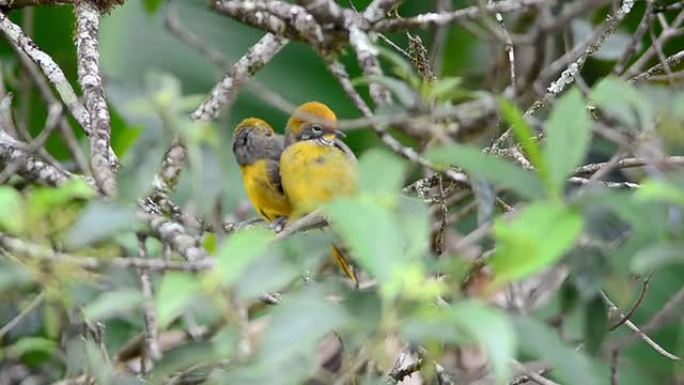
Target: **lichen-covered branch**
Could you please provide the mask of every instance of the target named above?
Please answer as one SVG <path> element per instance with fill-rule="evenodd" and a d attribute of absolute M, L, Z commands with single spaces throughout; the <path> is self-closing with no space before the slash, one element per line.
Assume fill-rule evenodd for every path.
<path fill-rule="evenodd" d="M 243 83 L 251 76 L 268 62 L 288 43 L 287 39 L 268 33 L 261 38 L 254 46 L 250 48 L 246 54 L 236 62 L 224 77 L 214 88 L 208 97 L 192 114 L 192 118 L 196 120 L 208 121 L 217 117 L 221 109 L 227 108 L 234 102 Z"/>
<path fill-rule="evenodd" d="M 170 245 L 172 249 L 180 254 L 186 261 L 191 262 L 204 260 L 208 257 L 208 253 L 204 249 L 201 244 L 201 239 L 197 236 L 189 234 L 188 230 L 182 225 L 174 221 L 158 215 L 146 214 L 147 218 L 152 234 L 163 242 Z"/>
<path fill-rule="evenodd" d="M 116 182 L 114 172 L 117 161 L 116 157 L 110 150 L 111 124 L 110 117 L 105 97 L 99 65 L 100 58 L 99 47 L 99 25 L 101 12 L 97 4 L 90 0 L 80 0 L 76 6 L 76 16 L 77 20 L 76 35 L 76 41 L 78 64 L 78 77 L 84 96 L 85 104 L 90 117 L 91 128 L 90 143 L 91 170 L 99 191 L 103 196 L 111 197 L 116 195 Z"/>
<path fill-rule="evenodd" d="M 59 186 L 74 176 L 67 171 L 50 164 L 39 158 L 31 153 L 25 144 L 17 141 L 0 129 L 0 166 L 7 167 L 10 165 L 15 165 L 17 174 L 29 180 L 45 185 L 54 186 Z"/>
<path fill-rule="evenodd" d="M 177 271 L 196 272 L 210 270 L 214 265 L 213 259 L 205 259 L 193 262 L 179 261 L 168 261 L 160 259 L 132 257 L 126 258 L 100 258 L 82 255 L 77 255 L 53 251 L 47 247 L 32 243 L 0 233 L 0 247 L 10 253 L 18 257 L 28 257 L 49 262 L 71 264 L 89 270 L 95 270 L 104 269 L 108 267 L 129 268 L 144 268 L 150 271 Z"/>
<path fill-rule="evenodd" d="M 477 5 L 457 10 L 452 12 L 438 13 L 428 13 L 410 17 L 402 18 L 390 18 L 379 21 L 372 26 L 372 30 L 380 32 L 387 31 L 396 31 L 414 28 L 425 28 L 443 25 L 463 20 L 471 20 L 482 16 L 483 10 L 492 13 L 503 13 L 512 12 L 543 4 L 547 0 L 504 0 L 481 6 Z"/>
<path fill-rule="evenodd" d="M 322 28 L 310 14 L 303 7 L 282 1 L 277 0 L 259 1 L 216 0 L 214 4 L 215 9 L 245 23 L 276 35 L 300 39 L 318 47 L 324 45 L 324 37 Z"/>

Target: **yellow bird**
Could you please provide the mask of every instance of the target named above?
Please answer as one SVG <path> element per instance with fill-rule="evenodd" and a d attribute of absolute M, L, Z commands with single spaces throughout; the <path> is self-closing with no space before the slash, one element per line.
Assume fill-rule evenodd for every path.
<path fill-rule="evenodd" d="M 313 101 L 299 106 L 288 121 L 285 136 L 285 148 L 280 159 L 280 171 L 283 189 L 293 208 L 291 218 L 298 218 L 316 209 L 322 205 L 340 196 L 349 196 L 356 192 L 358 175 L 356 158 L 353 153 L 337 136 L 341 133 L 335 129 L 337 119 L 333 111 L 323 103 Z M 347 276 L 357 285 L 357 280 L 352 268 L 346 260 L 337 246 L 333 246 L 332 254 Z"/>
<path fill-rule="evenodd" d="M 233 136 L 232 147 L 235 158 L 240 167 L 246 193 L 255 210 L 269 222 L 284 221 L 290 216 L 292 209 L 290 203 L 283 190 L 279 170 L 279 160 L 284 147 L 284 138 L 276 134 L 270 125 L 261 119 L 253 118 L 246 118 L 236 126 Z"/>

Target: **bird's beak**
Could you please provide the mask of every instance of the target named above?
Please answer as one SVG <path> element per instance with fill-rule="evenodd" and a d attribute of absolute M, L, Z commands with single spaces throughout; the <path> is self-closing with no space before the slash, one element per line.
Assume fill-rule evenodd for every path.
<path fill-rule="evenodd" d="M 343 131 L 339 130 L 335 129 L 337 130 L 334 130 L 334 133 L 338 136 L 344 138 L 346 138 L 346 134 Z"/>

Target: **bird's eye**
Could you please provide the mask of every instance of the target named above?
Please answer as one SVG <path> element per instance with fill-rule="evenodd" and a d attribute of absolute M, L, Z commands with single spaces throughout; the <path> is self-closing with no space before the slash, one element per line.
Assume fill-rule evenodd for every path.
<path fill-rule="evenodd" d="M 323 127 L 320 125 L 312 125 L 311 127 L 311 131 L 316 134 L 319 134 L 323 132 Z"/>

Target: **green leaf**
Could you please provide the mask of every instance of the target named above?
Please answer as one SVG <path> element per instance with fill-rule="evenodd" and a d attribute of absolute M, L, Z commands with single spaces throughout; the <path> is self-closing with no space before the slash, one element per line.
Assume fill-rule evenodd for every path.
<path fill-rule="evenodd" d="M 665 241 L 667 242 L 656 243 L 638 251 L 634 256 L 631 262 L 631 270 L 638 273 L 645 273 L 651 270 L 671 265 L 684 265 L 684 241 Z"/>
<path fill-rule="evenodd" d="M 551 265 L 559 259 L 571 248 L 582 229 L 583 224 L 582 217 L 577 213 L 559 203 L 545 202 L 538 202 L 527 207 L 515 218 L 507 223 L 500 219 L 494 224 L 494 233 L 496 242 L 496 250 L 490 261 L 495 276 L 493 285 L 499 285 L 531 275 Z"/>
<path fill-rule="evenodd" d="M 523 115 L 515 105 L 505 99 L 500 99 L 500 105 L 502 114 L 507 123 L 512 126 L 512 131 L 516 139 L 521 145 L 526 156 L 537 171 L 543 180 L 547 181 L 548 173 L 538 143 L 534 138 L 534 133 L 527 123 Z"/>
<path fill-rule="evenodd" d="M 340 199 L 331 203 L 327 208 L 333 227 L 344 240 L 362 267 L 372 275 L 383 282 L 387 282 L 392 276 L 394 269 L 402 263 L 403 257 L 403 238 L 396 228 L 396 223 L 390 209 L 376 201 L 370 200 L 363 201 L 348 199 Z"/>
<path fill-rule="evenodd" d="M 79 248 L 100 241 L 107 239 L 127 230 L 131 231 L 141 227 L 141 223 L 137 216 L 135 207 L 111 202 L 92 202 L 83 212 L 68 234 L 66 242 L 72 248 Z"/>
<path fill-rule="evenodd" d="M 504 383 L 509 377 L 510 360 L 514 357 L 516 349 L 516 337 L 515 332 L 505 313 L 477 302 L 471 301 L 467 301 L 454 304 L 452 314 L 455 325 L 483 345 L 487 351 L 494 374 L 499 383 Z"/>
<path fill-rule="evenodd" d="M 115 315 L 124 314 L 136 308 L 142 302 L 142 297 L 139 291 L 135 289 L 125 288 L 120 290 L 102 293 L 100 296 L 86 306 L 83 311 L 85 318 L 89 321 L 97 321 L 110 318 Z"/>
<path fill-rule="evenodd" d="M 495 185 L 513 190 L 522 196 L 531 199 L 543 197 L 543 187 L 535 172 L 525 170 L 503 159 L 490 154 L 486 154 L 474 147 L 459 145 L 451 145 L 437 148 L 429 151 L 425 156 L 437 164 L 437 166 L 445 168 L 452 165 L 462 168 L 471 173 L 476 174 L 488 180 Z"/>
<path fill-rule="evenodd" d="M 667 202 L 679 205 L 684 207 L 684 191 L 673 184 L 660 180 L 648 180 L 642 184 L 640 188 L 634 193 L 634 197 L 636 200 L 647 201 L 658 201 Z"/>
<path fill-rule="evenodd" d="M 429 91 L 429 98 L 436 100 L 442 100 L 449 99 L 458 94 L 459 87 L 462 83 L 462 78 L 458 77 L 445 77 L 437 80 L 435 82 L 432 86 Z"/>
<path fill-rule="evenodd" d="M 38 188 L 28 194 L 26 207 L 32 218 L 39 218 L 45 215 L 52 209 L 57 207 L 61 207 L 74 200 L 81 199 L 90 199 L 96 195 L 95 191 L 83 180 L 79 179 L 74 179 L 56 188 Z"/>
<path fill-rule="evenodd" d="M 6 231 L 14 234 L 21 232 L 24 227 L 25 217 L 23 211 L 24 203 L 21 194 L 14 189 L 8 186 L 0 186 L 0 231 Z"/>
<path fill-rule="evenodd" d="M 250 229 L 240 231 L 227 238 L 221 245 L 218 250 L 216 260 L 216 272 L 222 284 L 227 287 L 233 284 L 243 273 L 249 264 L 256 258 L 266 253 L 274 236 L 274 233 L 262 227 L 257 227 Z"/>
<path fill-rule="evenodd" d="M 58 344 L 54 341 L 39 337 L 23 337 L 13 344 L 5 348 L 8 356 L 13 358 L 18 359 L 27 354 L 36 352 L 45 354 L 49 356 L 53 355 L 58 348 Z"/>
<path fill-rule="evenodd" d="M 300 292 L 292 293 L 285 297 L 282 303 L 273 311 L 268 330 L 264 336 L 260 352 L 261 358 L 267 361 L 277 361 L 290 358 L 300 352 L 305 352 L 312 348 L 321 337 L 330 332 L 339 328 L 351 319 L 342 305 L 330 301 L 325 298 L 322 288 L 310 284 Z"/>
<path fill-rule="evenodd" d="M 371 75 L 362 79 L 364 83 L 375 83 L 385 87 L 394 94 L 401 105 L 407 108 L 411 108 L 416 107 L 419 103 L 419 98 L 415 91 L 405 82 L 391 77 L 375 75 Z"/>
<path fill-rule="evenodd" d="M 548 179 L 554 195 L 561 196 L 566 179 L 582 161 L 585 157 L 591 140 L 590 128 L 591 124 L 588 113 L 585 108 L 585 103 L 579 90 L 574 88 L 561 97 L 551 114 L 547 122 L 546 135 L 546 140 L 543 153 L 548 170 Z"/>
<path fill-rule="evenodd" d="M 196 276 L 178 272 L 168 272 L 162 278 L 155 300 L 155 305 L 158 325 L 160 329 L 166 328 L 175 318 L 192 300 L 200 292 L 200 284 Z"/>
<path fill-rule="evenodd" d="M 459 345 L 478 344 L 486 349 L 493 370 L 498 383 L 503 383 L 508 377 L 509 373 L 510 361 L 514 356 L 516 349 L 516 338 L 514 329 L 505 313 L 476 301 L 468 300 L 457 302 L 453 306 L 427 307 L 418 308 L 411 317 L 407 317 L 401 327 L 401 336 L 414 344 L 429 345 L 432 341 L 440 344 L 451 343 Z"/>
<path fill-rule="evenodd" d="M 364 153 L 359 162 L 359 184 L 361 191 L 372 193 L 398 193 L 402 187 L 407 164 L 403 160 L 384 150 L 376 149 L 372 149 Z"/>
<path fill-rule="evenodd" d="M 608 328 L 608 310 L 604 302 L 601 297 L 597 295 L 585 305 L 584 311 L 585 315 L 584 332 L 586 346 L 587 350 L 590 354 L 595 355 L 599 353 L 603 341 L 606 335 Z"/>
<path fill-rule="evenodd" d="M 143 0 L 143 6 L 145 10 L 148 14 L 153 14 L 158 11 L 162 3 L 162 0 Z"/>
<path fill-rule="evenodd" d="M 415 87 L 419 84 L 419 79 L 415 71 L 414 65 L 396 52 L 390 49 L 382 47 L 378 47 L 379 54 L 382 58 L 386 59 L 393 65 L 392 70 L 399 78 L 406 81 L 413 86 Z"/>
<path fill-rule="evenodd" d="M 649 100 L 642 95 L 634 86 L 622 80 L 612 77 L 607 77 L 600 81 L 593 89 L 591 93 L 591 99 L 606 113 L 611 117 L 619 121 L 624 123 L 627 128 L 636 131 L 649 126 L 654 120 L 654 113 L 653 108 Z"/>
<path fill-rule="evenodd" d="M 547 325 L 528 317 L 517 317 L 514 323 L 517 332 L 519 345 L 524 353 L 532 355 L 536 358 L 542 359 L 548 362 L 550 367 L 554 367 L 553 374 L 558 379 L 558 383 L 567 384 L 598 385 L 605 383 L 599 379 L 604 377 L 604 373 L 597 370 L 592 366 L 592 362 L 584 355 L 573 348 L 566 346 L 560 338 Z"/>

